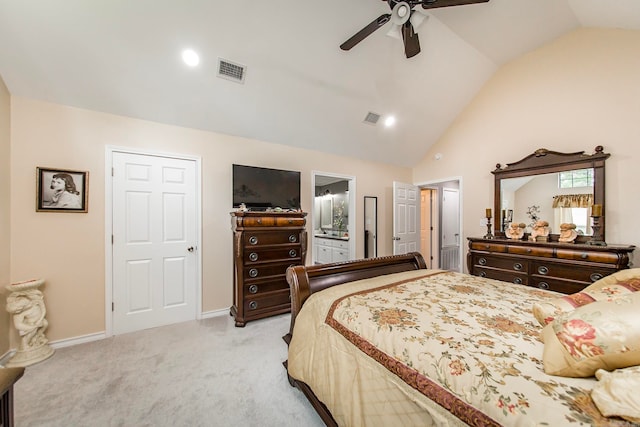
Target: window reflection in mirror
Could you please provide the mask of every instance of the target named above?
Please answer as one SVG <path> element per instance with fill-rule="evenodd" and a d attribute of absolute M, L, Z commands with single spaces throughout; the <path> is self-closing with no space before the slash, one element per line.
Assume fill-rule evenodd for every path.
<path fill-rule="evenodd" d="M 590 224 L 590 210 L 593 203 L 593 184 L 594 170 L 590 168 L 556 173 L 552 173 L 505 179 L 501 180 L 501 223 L 504 230 L 508 225 L 508 220 L 525 223 L 528 227 L 529 233 L 535 220 L 544 220 L 549 222 L 550 232 L 558 234 L 562 223 L 575 223 L 579 234 L 592 235 Z M 539 209 L 532 209 L 535 205 Z M 534 215 L 527 214 L 533 211 Z"/>

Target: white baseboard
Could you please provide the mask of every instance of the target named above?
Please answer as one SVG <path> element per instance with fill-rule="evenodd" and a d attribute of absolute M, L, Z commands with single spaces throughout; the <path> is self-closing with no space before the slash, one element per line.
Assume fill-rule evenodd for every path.
<path fill-rule="evenodd" d="M 51 348 L 57 349 L 76 345 L 96 341 L 101 340 L 106 338 L 106 332 L 100 332 L 98 333 L 90 334 L 82 336 L 50 342 Z"/>
<path fill-rule="evenodd" d="M 101 340 L 106 338 L 106 334 L 103 332 L 99 332 L 101 333 L 96 333 L 78 337 L 49 342 L 49 345 L 54 349 L 58 349 L 62 348 L 95 341 Z M 0 366 L 4 366 L 11 358 L 15 354 L 16 350 L 14 347 L 0 357 Z"/>
<path fill-rule="evenodd" d="M 212 310 L 214 311 L 202 312 L 201 315 L 201 319 L 205 319 L 223 316 L 224 315 L 229 315 L 229 308 L 224 308 L 226 309 Z"/>
<path fill-rule="evenodd" d="M 49 342 L 50 346 L 55 349 L 57 349 L 100 340 L 107 338 L 106 331 L 92 334 Z M 224 315 L 229 315 L 229 309 L 225 308 L 201 313 L 201 319 L 205 319 L 223 316 Z M 0 357 L 0 366 L 3 366 L 15 353 L 16 349 L 10 349 Z"/>

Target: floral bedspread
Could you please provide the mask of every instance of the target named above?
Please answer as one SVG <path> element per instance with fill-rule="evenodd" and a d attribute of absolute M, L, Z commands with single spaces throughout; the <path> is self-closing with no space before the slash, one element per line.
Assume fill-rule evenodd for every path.
<path fill-rule="evenodd" d="M 370 289 L 352 291 L 330 303 L 324 323 L 413 389 L 435 402 L 464 422 L 472 425 L 547 426 L 576 425 L 631 425 L 622 420 L 602 417 L 589 396 L 595 380 L 557 377 L 544 374 L 542 362 L 543 344 L 540 338 L 541 328 L 530 311 L 534 302 L 547 298 L 555 298 L 559 294 L 458 273 L 429 271 L 428 276 L 398 280 Z"/>

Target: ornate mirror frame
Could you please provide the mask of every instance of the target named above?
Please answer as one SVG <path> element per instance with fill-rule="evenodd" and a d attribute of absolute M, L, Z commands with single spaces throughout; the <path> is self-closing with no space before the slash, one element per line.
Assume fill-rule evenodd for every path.
<path fill-rule="evenodd" d="M 541 148 L 521 160 L 514 163 L 509 163 L 504 167 L 500 164 L 496 164 L 496 169 L 492 172 L 495 176 L 494 199 L 494 235 L 504 237 L 505 235 L 502 229 L 500 214 L 501 210 L 501 183 L 503 179 L 562 172 L 571 170 L 593 168 L 594 172 L 594 204 L 602 205 L 603 216 L 601 222 L 602 240 L 605 238 L 605 174 L 605 161 L 611 154 L 603 153 L 603 146 L 597 146 L 593 155 L 584 154 L 584 151 L 571 153 L 561 153 Z M 591 236 L 578 236 L 575 242 L 582 243 L 591 240 Z M 550 235 L 551 241 L 557 241 L 558 235 Z"/>

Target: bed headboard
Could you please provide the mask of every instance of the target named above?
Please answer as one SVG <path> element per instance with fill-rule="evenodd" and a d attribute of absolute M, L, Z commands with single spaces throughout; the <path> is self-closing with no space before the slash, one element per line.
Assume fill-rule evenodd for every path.
<path fill-rule="evenodd" d="M 310 295 L 326 288 L 348 282 L 399 272 L 423 269 L 427 268 L 424 258 L 418 251 L 407 254 L 374 258 L 360 260 L 309 266 L 296 266 L 287 268 L 286 278 L 290 288 L 291 298 L 291 324 L 290 331 L 284 338 L 287 343 L 290 341 L 296 317 L 304 303 Z"/>

